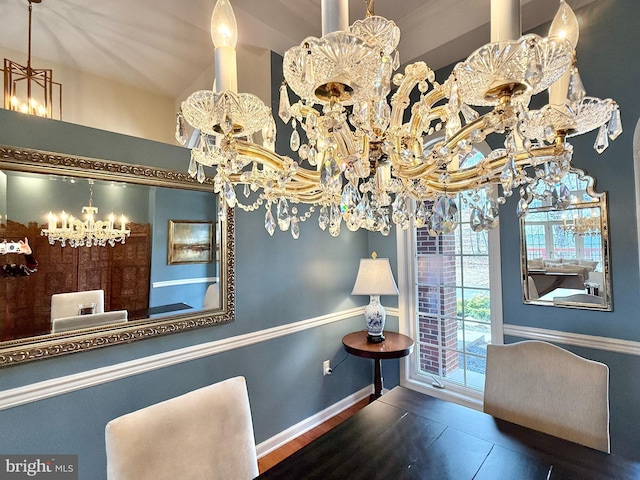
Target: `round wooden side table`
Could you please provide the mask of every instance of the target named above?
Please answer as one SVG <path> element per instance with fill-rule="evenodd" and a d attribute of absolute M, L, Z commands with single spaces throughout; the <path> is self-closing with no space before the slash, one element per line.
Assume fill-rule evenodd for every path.
<path fill-rule="evenodd" d="M 383 382 L 381 361 L 385 359 L 397 359 L 408 355 L 413 351 L 414 342 L 411 338 L 405 335 L 393 332 L 384 331 L 385 339 L 382 343 L 372 343 L 367 341 L 367 330 L 350 333 L 343 337 L 342 342 L 345 349 L 349 354 L 364 358 L 369 358 L 374 360 L 374 392 L 370 398 L 370 402 L 382 396 Z"/>

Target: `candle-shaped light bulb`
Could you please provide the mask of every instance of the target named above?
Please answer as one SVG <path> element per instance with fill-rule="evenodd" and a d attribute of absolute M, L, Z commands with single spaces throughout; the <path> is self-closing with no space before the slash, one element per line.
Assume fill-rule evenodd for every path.
<path fill-rule="evenodd" d="M 237 44 L 237 25 L 235 16 L 229 0 L 218 0 L 214 8 L 211 19 L 211 35 L 214 47 L 230 47 L 235 49 Z"/>
<path fill-rule="evenodd" d="M 215 84 L 217 92 L 229 91 L 237 94 L 237 66 L 235 49 L 237 42 L 237 26 L 235 16 L 232 8 L 228 0 L 218 0 L 214 8 L 211 20 L 211 35 L 215 49 Z"/>
<path fill-rule="evenodd" d="M 114 226 L 115 216 L 113 212 L 108 216 L 109 225 L 109 229 L 113 229 Z"/>
<path fill-rule="evenodd" d="M 51 231 L 55 228 L 55 217 L 51 211 L 48 214 L 48 230 Z"/>
<path fill-rule="evenodd" d="M 67 215 L 65 211 L 62 211 L 61 216 L 62 224 L 61 228 L 64 229 L 68 228 L 67 227 Z"/>
<path fill-rule="evenodd" d="M 564 0 L 561 0 L 559 8 L 551 24 L 549 31 L 549 37 L 558 37 L 568 40 L 571 45 L 575 49 L 577 45 L 579 36 L 579 26 L 578 21 L 572 9 L 568 6 Z M 567 93 L 569 84 L 571 65 L 567 70 L 549 89 L 549 104 L 562 105 L 567 98 Z"/>
<path fill-rule="evenodd" d="M 120 218 L 121 226 L 121 231 L 125 231 L 126 223 L 126 217 L 123 215 L 122 214 Z"/>
<path fill-rule="evenodd" d="M 572 10 L 564 0 L 560 0 L 560 6 L 551 24 L 548 36 L 551 37 L 559 37 L 568 40 L 575 49 L 577 45 L 579 36 L 579 26 L 577 18 Z"/>

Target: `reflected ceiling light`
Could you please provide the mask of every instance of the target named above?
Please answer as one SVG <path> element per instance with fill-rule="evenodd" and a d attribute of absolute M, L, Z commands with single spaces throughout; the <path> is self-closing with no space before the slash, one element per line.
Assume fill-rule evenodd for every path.
<path fill-rule="evenodd" d="M 115 216 L 112 212 L 106 221 L 95 220 L 95 216 L 98 212 L 98 208 L 93 206 L 93 180 L 89 180 L 90 197 L 88 206 L 83 206 L 81 212 L 86 215 L 84 221 L 77 219 L 63 211 L 57 215 L 49 211 L 48 216 L 48 228 L 41 230 L 41 236 L 47 236 L 50 244 L 54 245 L 58 240 L 63 248 L 68 243 L 71 247 L 90 246 L 104 246 L 108 244 L 113 247 L 116 242 L 125 243 L 125 239 L 130 236 L 130 230 L 126 228 L 126 218 L 123 214 L 119 218 L 119 229 L 115 224 Z"/>
<path fill-rule="evenodd" d="M 52 69 L 34 69 L 31 64 L 32 3 L 41 3 L 42 0 L 28 0 L 28 53 L 26 66 L 21 65 L 6 58 L 4 60 L 4 108 L 29 114 L 61 120 L 62 116 L 62 84 L 52 81 Z"/>
<path fill-rule="evenodd" d="M 299 225 L 319 207 L 319 227 L 337 237 L 343 220 L 349 230 L 365 229 L 389 234 L 392 222 L 402 229 L 427 226 L 432 235 L 452 232 L 458 224 L 458 208 L 453 197 L 462 192 L 471 212 L 471 228 L 477 232 L 497 226 L 498 208 L 519 187 L 518 215 L 526 215 L 534 184 L 544 182 L 551 197 L 571 165 L 572 147 L 566 139 L 599 128 L 594 148 L 600 153 L 622 132 L 618 107 L 613 100 L 587 97 L 574 62 L 579 27 L 572 9 L 562 0 L 547 38 L 530 33 L 519 38 L 519 0 L 492 0 L 492 43 L 478 49 L 456 66 L 443 84 L 436 81 L 434 72 L 423 62 L 414 63 L 394 75 L 400 64 L 397 48 L 401 32 L 394 22 L 374 14 L 372 0 L 367 1 L 367 17 L 348 27 L 348 0 L 323 0 L 323 37 L 309 37 L 285 53 L 283 67 L 285 82 L 280 91 L 279 117 L 294 128 L 289 145 L 299 158 L 294 159 L 274 153 L 275 131 L 270 112 L 257 102 L 246 108 L 227 80 L 218 79 L 218 69 L 226 73 L 233 46 L 216 47 L 216 81 L 220 92 L 196 92 L 182 104 L 182 113 L 178 115 L 177 138 L 184 144 L 187 138 L 185 121 L 201 133 L 199 142 L 192 150 L 190 173 L 204 181 L 203 165 L 215 167 L 214 188 L 229 206 L 250 210 L 266 205 L 265 227 L 271 235 L 277 229 L 290 231 L 295 239 L 300 235 Z M 501 146 L 479 161 L 469 161 L 476 145 L 490 137 L 500 137 Z M 531 98 L 550 89 L 551 102 L 540 109 L 528 109 Z M 212 34 L 217 27 L 216 12 L 223 11 L 228 19 L 234 17 L 228 0 L 218 0 L 212 20 Z M 240 203 L 234 187 L 241 185 L 247 199 L 256 191 L 259 199 Z M 254 144 L 250 135 L 262 128 L 264 145 Z M 291 104 L 287 87 L 301 99 Z M 230 33 L 221 36 L 235 39 L 235 18 Z M 299 213 L 298 204 L 308 205 L 306 213 Z M 440 134 L 438 142 L 424 141 Z M 325 11 L 335 13 L 338 18 L 329 18 Z M 398 88 L 391 95 L 392 84 Z"/>
<path fill-rule="evenodd" d="M 601 220 L 598 214 L 598 209 L 593 209 L 592 215 L 582 215 L 575 212 L 571 220 L 567 220 L 566 215 L 563 215 L 563 223 L 558 227 L 563 231 L 574 236 L 596 236 L 600 235 L 600 230 Z"/>

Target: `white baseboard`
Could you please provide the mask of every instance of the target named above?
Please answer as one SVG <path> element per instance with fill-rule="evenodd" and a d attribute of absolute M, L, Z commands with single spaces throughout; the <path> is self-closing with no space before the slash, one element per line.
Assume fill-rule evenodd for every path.
<path fill-rule="evenodd" d="M 297 437 L 314 428 L 330 418 L 336 415 L 357 403 L 370 395 L 373 391 L 373 385 L 370 385 L 332 405 L 324 410 L 312 416 L 274 436 L 260 443 L 256 446 L 258 459 L 270 453 Z"/>

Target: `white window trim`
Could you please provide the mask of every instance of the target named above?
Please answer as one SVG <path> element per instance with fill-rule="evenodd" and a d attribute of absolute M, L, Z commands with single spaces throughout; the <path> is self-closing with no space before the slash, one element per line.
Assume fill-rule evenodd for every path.
<path fill-rule="evenodd" d="M 413 247 L 416 236 L 416 229 L 412 227 L 406 230 L 396 229 L 399 300 L 399 326 L 400 332 L 411 337 L 417 342 L 418 336 L 416 320 L 417 286 L 415 281 L 416 273 L 416 253 Z M 400 381 L 401 385 L 423 393 L 447 400 L 480 410 L 483 408 L 483 393 L 439 378 L 445 388 L 434 387 L 429 376 L 419 373 L 417 368 L 418 362 L 419 349 L 416 343 L 411 354 L 400 363 Z M 502 301 L 500 238 L 499 226 L 489 231 L 489 258 L 491 306 L 492 344 L 504 344 Z"/>

